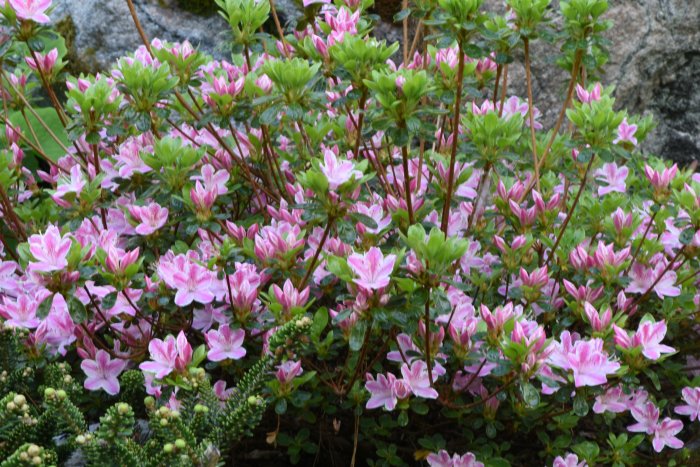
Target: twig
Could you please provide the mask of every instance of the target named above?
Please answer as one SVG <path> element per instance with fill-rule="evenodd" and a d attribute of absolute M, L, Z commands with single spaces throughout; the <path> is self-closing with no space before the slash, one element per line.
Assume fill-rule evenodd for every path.
<path fill-rule="evenodd" d="M 450 206 L 454 180 L 454 175 L 458 142 L 459 126 L 461 106 L 461 98 L 464 74 L 464 54 L 462 41 L 460 40 L 458 46 L 459 61 L 458 62 L 457 87 L 455 102 L 454 115 L 452 124 L 453 136 L 451 154 L 448 177 L 448 182 L 445 203 L 443 208 L 442 217 L 441 229 L 446 236 L 449 222 Z"/>
<path fill-rule="evenodd" d="M 316 263 L 326 241 L 328 236 L 334 220 L 331 218 L 329 218 L 321 239 L 317 249 L 311 261 L 303 278 L 299 284 L 298 287 L 299 290 L 303 289 L 306 285 L 311 275 L 315 268 Z"/>
<path fill-rule="evenodd" d="M 587 177 L 593 162 L 595 158 L 595 154 L 592 154 L 582 179 L 580 187 L 574 200 L 572 206 L 568 212 L 561 229 L 551 250 L 547 261 L 547 265 L 549 265 L 561 240 L 576 207 L 587 182 Z"/>
<path fill-rule="evenodd" d="M 410 187 L 410 178 L 408 164 L 408 146 L 403 146 L 402 149 L 403 169 L 404 175 L 404 186 L 405 196 L 409 219 L 409 224 L 412 225 L 414 224 L 414 215 L 412 203 L 412 195 Z"/>
<path fill-rule="evenodd" d="M 532 84 L 530 63 L 529 46 L 529 38 L 523 38 L 524 46 L 524 51 L 527 87 L 528 99 L 528 113 L 530 125 L 531 140 L 533 156 L 533 160 L 535 175 L 535 180 L 538 191 L 542 190 L 540 187 L 539 160 L 537 154 L 537 145 L 534 124 L 534 115 L 533 111 L 534 107 L 533 100 Z"/>

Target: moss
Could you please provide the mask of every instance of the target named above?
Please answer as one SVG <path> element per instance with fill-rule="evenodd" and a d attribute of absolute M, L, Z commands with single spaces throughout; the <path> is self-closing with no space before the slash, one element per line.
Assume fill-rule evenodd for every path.
<path fill-rule="evenodd" d="M 178 5 L 183 9 L 190 12 L 201 15 L 210 15 L 216 13 L 217 7 L 215 0 L 178 0 Z"/>
<path fill-rule="evenodd" d="M 65 70 L 72 75 L 78 76 L 82 73 L 94 73 L 99 71 L 95 58 L 95 48 L 85 48 L 79 56 L 75 44 L 76 28 L 72 18 L 70 15 L 56 23 L 55 30 L 64 38 L 67 54 L 64 60 L 66 64 Z"/>
<path fill-rule="evenodd" d="M 402 4 L 401 0 L 375 0 L 374 5 L 371 10 L 374 13 L 378 14 L 384 22 L 390 23 L 394 23 L 394 16 L 401 11 Z"/>

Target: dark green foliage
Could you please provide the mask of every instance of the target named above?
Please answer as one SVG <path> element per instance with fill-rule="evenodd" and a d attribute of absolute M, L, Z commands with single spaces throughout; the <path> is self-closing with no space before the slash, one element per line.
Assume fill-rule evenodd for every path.
<path fill-rule="evenodd" d="M 217 10 L 215 0 L 178 0 L 178 6 L 185 10 L 196 14 L 203 15 L 210 15 L 214 14 Z"/>
<path fill-rule="evenodd" d="M 206 371 L 193 367 L 188 378 L 192 390 L 178 392 L 181 407 L 176 410 L 163 405 L 157 406 L 155 398 L 145 396 L 143 375 L 137 370 L 126 371 L 121 377 L 121 401 L 108 408 L 100 418 L 96 429 L 89 429 L 91 411 L 82 407 L 88 395 L 71 375 L 71 367 L 66 363 L 54 363 L 34 372 L 27 372 L 23 366 L 24 356 L 21 333 L 7 328 L 0 330 L 0 348 L 2 376 L 0 386 L 0 459 L 5 459 L 1 467 L 28 465 L 54 465 L 72 455 L 79 455 L 89 466 L 163 466 L 217 465 L 241 438 L 250 434 L 260 422 L 268 403 L 263 397 L 263 389 L 270 377 L 270 372 L 281 356 L 292 349 L 301 335 L 307 333 L 311 326 L 310 318 L 301 318 L 283 325 L 270 339 L 268 352 L 243 375 L 229 399 L 223 404 L 215 394 Z M 148 421 L 136 419 L 139 413 L 147 413 Z"/>

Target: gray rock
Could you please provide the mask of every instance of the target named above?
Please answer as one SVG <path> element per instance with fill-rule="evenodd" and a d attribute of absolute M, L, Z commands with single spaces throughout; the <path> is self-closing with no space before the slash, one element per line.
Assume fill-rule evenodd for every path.
<path fill-rule="evenodd" d="M 658 126 L 644 145 L 644 149 L 682 163 L 700 160 L 700 82 L 697 78 L 700 72 L 700 2 L 683 0 L 627 0 L 612 7 L 608 17 L 615 20 L 615 26 L 609 37 L 614 43 L 606 76 L 606 81 L 617 86 L 616 97 L 620 106 L 638 114 L 646 110 L 653 113 Z"/>
<path fill-rule="evenodd" d="M 137 48 L 142 42 L 133 23 L 127 4 L 124 0 L 54 0 L 56 8 L 51 18 L 57 23 L 67 20 L 72 21 L 74 51 L 85 68 L 96 70 L 107 68 L 120 56 Z M 134 0 L 136 10 L 143 27 L 149 38 L 157 37 L 164 40 L 181 42 L 187 39 L 194 45 L 205 51 L 220 56 L 226 55 L 224 48 L 229 32 L 229 27 L 225 20 L 218 15 L 205 17 L 186 12 L 176 7 L 174 0 Z"/>
<path fill-rule="evenodd" d="M 611 42 L 609 62 L 605 66 L 605 74 L 600 78 L 604 85 L 614 85 L 617 106 L 633 114 L 652 113 L 658 125 L 641 147 L 644 152 L 665 157 L 683 164 L 700 161 L 700 81 L 696 77 L 700 72 L 700 1 L 674 0 L 621 0 L 612 3 L 606 17 L 614 21 L 614 27 L 605 34 Z M 551 63 L 551 58 L 560 53 L 557 49 L 541 41 L 532 43 L 533 67 L 533 89 L 535 104 L 542 112 L 544 127 L 551 127 L 558 116 L 568 84 L 568 75 Z M 525 75 L 522 55 L 509 69 L 509 90 L 526 98 Z M 498 2 L 487 0 L 487 7 L 498 10 Z"/>
<path fill-rule="evenodd" d="M 621 0 L 613 2 L 607 16 L 616 24 L 607 34 L 612 43 L 609 62 L 602 80 L 607 85 L 614 85 L 619 107 L 634 113 L 652 112 L 659 125 L 644 144 L 643 150 L 686 164 L 700 159 L 700 81 L 696 77 L 700 71 L 700 0 Z M 55 0 L 57 7 L 53 16 L 58 20 L 70 17 L 74 26 L 74 47 L 79 59 L 89 69 L 97 70 L 108 66 L 121 55 L 138 47 L 141 43 L 124 0 Z M 174 0 L 135 0 L 137 12 L 149 37 L 157 37 L 171 41 L 187 40 L 218 57 L 226 56 L 225 46 L 228 35 L 228 25 L 220 16 L 202 17 L 177 9 Z M 550 61 L 559 51 L 539 40 L 533 43 L 533 81 L 536 105 L 542 112 L 545 125 L 552 125 L 559 111 L 569 78 Z M 302 14 L 295 0 L 276 0 L 277 11 L 283 24 L 294 25 Z M 510 91 L 525 97 L 525 73 L 520 60 L 509 68 Z M 401 28 L 383 21 L 378 27 L 378 35 L 391 40 L 401 40 Z M 491 10 L 502 9 L 501 0 L 486 0 L 486 7 Z M 397 0 L 377 0 L 377 4 L 389 3 L 394 4 Z"/>

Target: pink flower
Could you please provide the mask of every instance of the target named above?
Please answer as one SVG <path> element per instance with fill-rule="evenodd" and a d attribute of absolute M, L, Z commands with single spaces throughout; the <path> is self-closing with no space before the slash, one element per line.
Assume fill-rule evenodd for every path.
<path fill-rule="evenodd" d="M 103 350 L 98 350 L 94 360 L 85 359 L 81 363 L 81 368 L 87 376 L 83 386 L 90 391 L 95 391 L 102 389 L 110 395 L 115 395 L 119 393 L 120 387 L 118 377 L 126 367 L 127 363 L 125 360 L 117 359 L 111 359 L 109 354 Z"/>
<path fill-rule="evenodd" d="M 569 256 L 569 260 L 573 267 L 578 270 L 584 270 L 594 266 L 595 262 L 593 258 L 589 255 L 584 245 L 579 245 L 570 252 Z"/>
<path fill-rule="evenodd" d="M 700 387 L 685 387 L 682 391 L 682 396 L 687 405 L 684 405 L 675 407 L 674 412 L 680 415 L 685 415 L 689 416 L 691 421 L 694 421 L 700 418 Z"/>
<path fill-rule="evenodd" d="M 626 213 L 622 209 L 618 207 L 616 211 L 612 214 L 613 224 L 617 233 L 620 234 L 622 233 L 623 229 L 631 227 L 634 219 L 632 213 Z"/>
<path fill-rule="evenodd" d="M 47 344 L 53 353 L 58 353 L 64 356 L 67 352 L 66 347 L 73 343 L 76 339 L 75 332 L 75 324 L 70 315 L 67 304 L 64 298 L 61 294 L 56 293 L 53 297 L 52 301 L 51 310 L 45 319 L 39 326 L 36 331 L 35 336 L 37 341 Z"/>
<path fill-rule="evenodd" d="M 203 186 L 200 181 L 196 181 L 195 187 L 190 190 L 190 196 L 191 200 L 198 212 L 203 212 L 208 213 L 214 204 L 218 196 L 218 188 L 216 185 L 210 186 L 212 185 Z"/>
<path fill-rule="evenodd" d="M 364 204 L 359 204 L 355 206 L 357 212 L 365 215 L 373 219 L 377 225 L 377 228 L 372 228 L 365 225 L 360 222 L 356 224 L 357 231 L 362 235 L 366 232 L 373 234 L 378 234 L 389 226 L 391 222 L 391 215 L 385 215 L 384 210 L 380 204 L 376 203 L 368 206 Z"/>
<path fill-rule="evenodd" d="M 167 221 L 169 212 L 167 208 L 161 206 L 154 202 L 153 202 L 146 206 L 130 206 L 129 211 L 134 220 L 140 223 L 135 228 L 136 233 L 143 236 L 149 235 L 164 226 Z"/>
<path fill-rule="evenodd" d="M 481 106 L 477 105 L 476 102 L 472 102 L 472 113 L 475 115 L 482 116 L 486 114 L 495 110 L 495 105 L 489 100 L 487 99 L 482 102 Z"/>
<path fill-rule="evenodd" d="M 628 124 L 626 117 L 618 127 L 618 134 L 617 138 L 613 142 L 613 144 L 617 144 L 625 141 L 629 142 L 633 145 L 636 146 L 638 142 L 634 135 L 638 127 L 637 125 L 631 124 L 633 125 Z"/>
<path fill-rule="evenodd" d="M 618 386 L 609 388 L 605 393 L 597 396 L 593 408 L 593 412 L 600 414 L 605 412 L 620 413 L 627 411 L 630 407 L 631 395 L 625 394 L 622 388 Z"/>
<path fill-rule="evenodd" d="M 38 234 L 32 235 L 29 239 L 29 249 L 33 256 L 38 261 L 29 263 L 28 270 L 40 272 L 50 272 L 62 270 L 68 266 L 67 258 L 72 242 L 69 236 L 62 237 L 58 228 L 54 225 L 50 225 L 44 234 Z"/>
<path fill-rule="evenodd" d="M 567 356 L 568 367 L 573 371 L 575 387 L 588 386 L 595 386 L 605 384 L 607 381 L 606 375 L 614 373 L 620 368 L 620 363 L 609 361 L 607 355 L 603 350 L 603 341 L 600 339 L 593 339 L 589 341 L 578 341 L 574 344 L 573 349 Z"/>
<path fill-rule="evenodd" d="M 651 402 L 647 402 L 640 406 L 638 405 L 631 408 L 631 414 L 637 422 L 634 424 L 627 427 L 628 430 L 632 432 L 639 432 L 649 434 L 653 434 L 656 428 L 659 416 L 659 409 Z"/>
<path fill-rule="evenodd" d="M 44 55 L 36 53 L 37 61 L 32 57 L 25 57 L 25 61 L 32 70 L 43 72 L 42 73 L 50 75 L 55 65 L 58 58 L 58 51 L 56 47 Z"/>
<path fill-rule="evenodd" d="M 565 289 L 569 294 L 574 299 L 579 302 L 595 302 L 602 294 L 604 289 L 602 286 L 594 289 L 590 287 L 590 282 L 585 286 L 579 286 L 578 288 L 572 283 L 565 279 L 562 280 Z"/>
<path fill-rule="evenodd" d="M 621 347 L 629 349 L 630 348 L 641 347 L 643 355 L 651 360 L 658 360 L 663 354 L 676 352 L 674 348 L 660 344 L 666 333 L 667 329 L 666 322 L 663 320 L 658 322 L 646 321 L 640 324 L 636 333 L 630 338 L 624 330 L 613 324 L 615 343 Z"/>
<path fill-rule="evenodd" d="M 395 86 L 399 89 L 403 89 L 403 87 L 406 81 L 406 78 L 402 75 L 398 75 L 395 80 Z"/>
<path fill-rule="evenodd" d="M 262 282 L 262 277 L 258 272 L 254 265 L 249 264 L 235 263 L 236 271 L 229 275 L 229 282 L 231 290 L 230 298 L 235 309 L 243 315 L 252 309 L 258 297 L 259 288 Z"/>
<path fill-rule="evenodd" d="M 675 449 L 679 449 L 683 447 L 684 443 L 679 439 L 675 435 L 681 432 L 683 428 L 683 423 L 679 420 L 674 420 L 668 417 L 661 422 L 661 423 L 657 425 L 654 431 L 654 438 L 652 442 L 653 448 L 657 453 L 662 451 L 665 446 Z"/>
<path fill-rule="evenodd" d="M 657 360 L 662 354 L 675 352 L 674 348 L 659 343 L 665 336 L 667 330 L 666 321 L 662 320 L 655 323 L 650 321 L 646 321 L 640 324 L 638 329 L 633 339 L 634 344 L 642 347 L 642 352 L 644 356 L 652 360 Z"/>
<path fill-rule="evenodd" d="M 371 396 L 367 403 L 366 408 L 371 409 L 382 407 L 389 411 L 394 410 L 398 401 L 394 390 L 394 386 L 396 381 L 396 377 L 390 373 L 386 376 L 382 374 L 378 374 L 376 380 L 368 373 L 366 376 L 367 381 L 365 387 Z"/>
<path fill-rule="evenodd" d="M 112 246 L 108 251 L 105 261 L 105 267 L 111 273 L 119 275 L 124 274 L 126 268 L 137 261 L 139 256 L 139 248 L 137 248 L 128 252 Z"/>
<path fill-rule="evenodd" d="M 176 305 L 183 307 L 188 305 L 195 301 L 202 304 L 206 304 L 211 303 L 214 299 L 214 295 L 211 291 L 212 275 L 211 271 L 202 266 L 191 261 L 184 262 L 182 270 L 175 271 L 172 276 L 172 282 L 167 284 L 177 289 L 174 301 Z"/>
<path fill-rule="evenodd" d="M 192 359 L 192 349 L 186 338 L 182 330 L 178 335 L 177 340 L 173 335 L 168 335 L 165 340 L 157 339 L 153 339 L 149 344 L 149 349 L 151 361 L 141 363 L 139 367 L 142 371 L 154 374 L 155 378 L 162 379 L 174 371 L 183 371 Z"/>
<path fill-rule="evenodd" d="M 72 200 L 81 193 L 87 182 L 83 176 L 80 166 L 76 164 L 71 168 L 69 177 L 61 176 L 59 179 L 57 189 L 51 198 L 60 206 L 66 208 L 71 208 L 71 202 L 63 198 L 72 193 L 75 196 L 67 199 Z"/>
<path fill-rule="evenodd" d="M 520 269 L 519 275 L 523 285 L 526 286 L 536 288 L 540 288 L 544 287 L 547 283 L 549 279 L 547 265 L 543 266 L 543 267 L 536 269 L 529 273 L 523 268 Z"/>
<path fill-rule="evenodd" d="M 50 18 L 44 12 L 51 6 L 52 0 L 7 0 L 19 19 L 35 21 L 36 23 L 45 24 L 50 22 Z"/>
<path fill-rule="evenodd" d="M 330 2 L 330 0 L 303 0 L 303 7 L 305 8 L 309 6 L 309 5 L 318 4 L 329 4 Z"/>
<path fill-rule="evenodd" d="M 308 287 L 301 291 L 297 290 L 290 279 L 287 279 L 281 289 L 277 284 L 272 285 L 272 290 L 275 297 L 282 307 L 285 312 L 289 312 L 292 308 L 301 307 L 305 305 L 309 298 L 310 288 Z"/>
<path fill-rule="evenodd" d="M 461 456 L 459 454 L 455 454 L 451 457 L 448 452 L 444 450 L 441 450 L 437 453 L 432 453 L 428 455 L 427 460 L 429 467 L 484 467 L 484 464 L 476 460 L 476 457 L 473 453 L 469 452 Z"/>
<path fill-rule="evenodd" d="M 644 294 L 653 284 L 653 290 L 661 300 L 666 296 L 675 297 L 680 295 L 681 289 L 675 285 L 677 277 L 675 272 L 671 270 L 667 271 L 661 279 L 657 281 L 658 276 L 666 269 L 665 261 L 658 261 L 653 269 L 646 267 L 640 263 L 635 262 L 629 273 L 631 280 L 624 292 L 631 293 L 637 293 Z"/>
<path fill-rule="evenodd" d="M 578 456 L 572 453 L 569 453 L 564 457 L 559 456 L 555 458 L 553 462 L 552 467 L 587 467 L 587 463 L 584 461 L 579 462 Z"/>
<path fill-rule="evenodd" d="M 536 218 L 537 210 L 536 205 L 529 208 L 523 207 L 514 200 L 510 198 L 509 202 L 509 206 L 513 214 L 516 216 L 521 227 L 525 227 L 529 226 L 533 224 Z"/>
<path fill-rule="evenodd" d="M 598 181 L 606 183 L 608 186 L 598 186 L 598 195 L 602 196 L 613 192 L 626 193 L 626 185 L 625 181 L 629 171 L 627 167 L 619 167 L 614 163 L 606 163 L 601 168 L 596 171 L 596 176 Z"/>
<path fill-rule="evenodd" d="M 228 189 L 226 185 L 230 178 L 230 174 L 225 170 L 217 170 L 210 164 L 204 164 L 201 169 L 201 175 L 192 176 L 191 179 L 197 181 L 201 181 L 208 190 L 215 188 L 217 195 L 223 195 L 227 193 Z"/>
<path fill-rule="evenodd" d="M 331 190 L 336 190 L 338 187 L 354 178 L 358 179 L 362 178 L 362 172 L 354 169 L 354 164 L 350 161 L 339 159 L 333 150 L 329 149 L 324 149 L 324 162 L 319 167 L 322 173 L 326 176 Z"/>
<path fill-rule="evenodd" d="M 206 333 L 205 338 L 210 349 L 207 355 L 209 360 L 217 362 L 228 359 L 237 360 L 246 355 L 246 349 L 242 347 L 245 333 L 242 329 L 233 330 L 227 325 L 221 325 L 218 330 L 212 330 Z"/>
<path fill-rule="evenodd" d="M 350 267 L 359 278 L 354 279 L 354 283 L 366 290 L 377 290 L 387 286 L 390 281 L 390 276 L 393 270 L 397 255 L 389 254 L 385 258 L 380 249 L 376 247 L 372 247 L 368 252 L 363 255 L 356 253 L 350 255 L 347 261 Z"/>
<path fill-rule="evenodd" d="M 579 99 L 583 103 L 589 103 L 600 100 L 602 89 L 600 83 L 596 83 L 593 88 L 590 92 L 585 89 L 581 85 L 577 84 L 576 88 L 576 92 Z"/>
<path fill-rule="evenodd" d="M 607 245 L 601 241 L 598 241 L 598 246 L 593 256 L 593 264 L 602 269 L 609 266 L 614 267 L 620 267 L 630 255 L 630 246 L 618 252 L 614 252 L 614 244 Z"/>
<path fill-rule="evenodd" d="M 404 363 L 401 368 L 401 372 L 404 379 L 410 388 L 412 393 L 417 396 L 429 399 L 436 399 L 438 395 L 437 391 L 431 387 L 426 363 L 421 360 L 417 360 L 412 363 L 410 367 Z"/>
<path fill-rule="evenodd" d="M 0 316 L 6 320 L 3 324 L 11 328 L 15 328 L 34 329 L 40 325 L 41 320 L 37 318 L 36 314 L 39 304 L 36 299 L 30 297 L 26 294 L 20 294 L 14 302 L 9 296 L 4 296 L 4 302 L 0 307 Z"/>
<path fill-rule="evenodd" d="M 146 164 L 141 157 L 141 151 L 148 153 L 153 151 L 152 141 L 145 135 L 139 137 L 131 137 L 119 146 L 119 151 L 115 156 L 118 169 L 118 173 L 121 178 L 130 179 L 134 173 L 139 173 L 144 174 L 153 170 Z"/>
<path fill-rule="evenodd" d="M 263 92 L 268 93 L 271 91 L 273 84 L 271 80 L 268 76 L 267 74 L 263 74 L 257 78 L 255 82 L 256 86 L 258 86 Z"/>
<path fill-rule="evenodd" d="M 666 189 L 675 176 L 677 172 L 678 168 L 676 164 L 669 168 L 664 168 L 660 173 L 647 164 L 645 164 L 644 171 L 646 176 L 654 188 L 658 190 L 662 190 Z"/>
<path fill-rule="evenodd" d="M 489 331 L 495 334 L 499 334 L 503 330 L 505 323 L 515 316 L 514 308 L 512 302 L 508 302 L 505 306 L 497 306 L 492 313 L 483 302 L 480 307 L 480 311 L 482 318 L 486 324 Z"/>
<path fill-rule="evenodd" d="M 277 366 L 276 377 L 279 382 L 283 385 L 288 385 L 296 377 L 302 374 L 303 372 L 301 361 L 289 360 Z"/>
<path fill-rule="evenodd" d="M 226 388 L 226 381 L 222 380 L 218 380 L 213 386 L 212 388 L 214 392 L 218 399 L 222 402 L 226 401 L 234 392 L 234 388 Z"/>
<path fill-rule="evenodd" d="M 593 330 L 597 332 L 600 332 L 606 329 L 610 323 L 612 316 L 612 312 L 609 306 L 604 312 L 600 313 L 588 302 L 584 302 L 584 311 Z"/>

